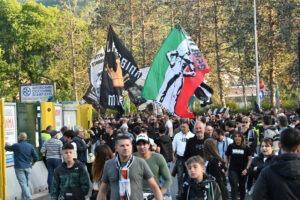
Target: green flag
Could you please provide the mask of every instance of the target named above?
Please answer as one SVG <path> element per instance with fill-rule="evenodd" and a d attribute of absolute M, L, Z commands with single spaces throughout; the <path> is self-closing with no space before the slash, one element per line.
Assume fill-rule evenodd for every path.
<path fill-rule="evenodd" d="M 165 79 L 165 77 L 164 76 L 168 68 L 169 64 L 169 62 L 166 55 L 169 51 L 173 49 L 177 49 L 177 48 L 182 41 L 185 40 L 185 35 L 180 31 L 181 29 L 180 25 L 178 25 L 172 29 L 168 36 L 164 41 L 159 50 L 153 62 L 150 67 L 147 78 L 146 79 L 142 93 L 142 97 L 149 100 L 155 100 L 158 95 L 160 89 Z"/>
<path fill-rule="evenodd" d="M 151 66 L 146 79 L 142 93 L 142 97 L 148 100 L 152 100 L 172 114 L 175 114 L 181 117 L 190 118 L 194 118 L 194 114 L 188 110 L 188 104 L 189 100 L 194 94 L 204 80 L 204 75 L 209 72 L 209 69 L 205 59 L 195 43 L 178 23 L 171 31 L 161 46 Z"/>

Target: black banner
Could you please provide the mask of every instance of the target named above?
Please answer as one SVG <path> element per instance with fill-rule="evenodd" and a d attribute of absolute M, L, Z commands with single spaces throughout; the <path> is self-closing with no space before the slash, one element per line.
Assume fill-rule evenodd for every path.
<path fill-rule="evenodd" d="M 124 100 L 123 96 L 124 90 L 132 87 L 137 79 L 141 77 L 142 74 L 138 68 L 136 63 L 131 54 L 121 42 L 110 25 L 107 40 L 107 44 L 105 52 L 104 68 L 102 76 L 101 92 L 100 97 L 100 105 L 105 108 L 110 108 L 118 110 L 118 117 L 122 115 L 123 111 L 123 106 Z"/>

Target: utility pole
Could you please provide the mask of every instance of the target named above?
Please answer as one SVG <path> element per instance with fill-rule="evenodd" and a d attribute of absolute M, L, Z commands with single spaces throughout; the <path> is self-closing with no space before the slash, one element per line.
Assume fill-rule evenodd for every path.
<path fill-rule="evenodd" d="M 141 41 L 142 45 L 142 67 L 144 67 L 146 62 L 145 59 L 145 50 L 146 52 L 145 47 L 145 29 L 144 14 L 145 14 L 144 9 L 144 3 L 143 1 L 145 0 L 141 0 L 141 10 L 142 26 L 142 43 Z"/>
<path fill-rule="evenodd" d="M 256 18 L 256 0 L 254 0 L 254 29 L 255 45 L 255 60 L 256 66 L 255 64 L 256 78 L 256 94 L 257 104 L 259 108 L 260 110 L 261 108 L 260 96 L 259 89 L 259 76 L 258 59 L 258 50 L 257 35 Z"/>

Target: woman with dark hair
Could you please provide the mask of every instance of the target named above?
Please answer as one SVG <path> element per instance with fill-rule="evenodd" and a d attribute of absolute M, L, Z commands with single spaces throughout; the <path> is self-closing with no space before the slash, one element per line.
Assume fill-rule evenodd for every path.
<path fill-rule="evenodd" d="M 225 161 L 220 157 L 215 140 L 211 138 L 208 139 L 204 141 L 204 157 L 206 161 L 206 173 L 211 175 L 216 178 L 216 182 L 217 182 L 220 188 L 222 194 L 222 198 L 223 200 L 227 200 L 228 198 L 228 193 L 226 181 L 226 177 L 225 173 L 227 169 L 225 166 Z"/>
<path fill-rule="evenodd" d="M 226 153 L 226 163 L 229 170 L 228 171 L 229 180 L 231 187 L 231 194 L 232 200 L 236 200 L 237 199 L 238 191 L 240 194 L 240 200 L 244 200 L 245 198 L 246 190 L 245 185 L 248 173 L 252 160 L 251 151 L 249 147 L 245 144 L 245 140 L 242 133 L 238 132 L 233 134 L 233 143 L 229 145 L 227 150 Z"/>
<path fill-rule="evenodd" d="M 101 183 L 102 174 L 103 174 L 104 165 L 106 161 L 113 158 L 114 156 L 114 155 L 111 149 L 108 145 L 104 144 L 100 144 L 102 145 L 98 145 L 95 149 L 95 160 L 93 163 L 92 169 L 93 181 L 93 191 L 92 195 L 90 199 L 92 200 L 96 200 L 97 198 L 99 187 Z M 110 198 L 108 197 L 107 197 L 107 200 Z"/>
<path fill-rule="evenodd" d="M 261 152 L 257 158 L 256 156 L 253 160 L 249 170 L 249 174 L 247 184 L 247 188 L 251 195 L 254 184 L 253 186 L 253 180 L 256 181 L 262 169 L 269 165 L 273 159 L 275 157 L 274 152 L 273 140 L 270 138 L 265 138 L 262 140 L 261 147 Z"/>

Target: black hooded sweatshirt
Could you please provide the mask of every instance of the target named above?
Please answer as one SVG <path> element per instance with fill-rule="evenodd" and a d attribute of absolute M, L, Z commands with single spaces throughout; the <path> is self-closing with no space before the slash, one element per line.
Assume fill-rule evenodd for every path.
<path fill-rule="evenodd" d="M 204 174 L 202 182 L 198 183 L 195 180 L 191 179 L 184 182 L 183 187 L 183 192 L 181 197 L 180 200 L 222 200 L 222 197 L 220 189 L 218 185 L 215 181 L 215 178 L 209 175 L 205 174 Z"/>
<path fill-rule="evenodd" d="M 275 158 L 271 164 L 267 167 L 263 169 L 257 181 L 252 195 L 253 199 L 258 200 L 266 199 L 269 200 L 296 200 L 300 199 L 300 154 L 294 154 L 286 153 L 288 154 L 283 154 Z"/>

